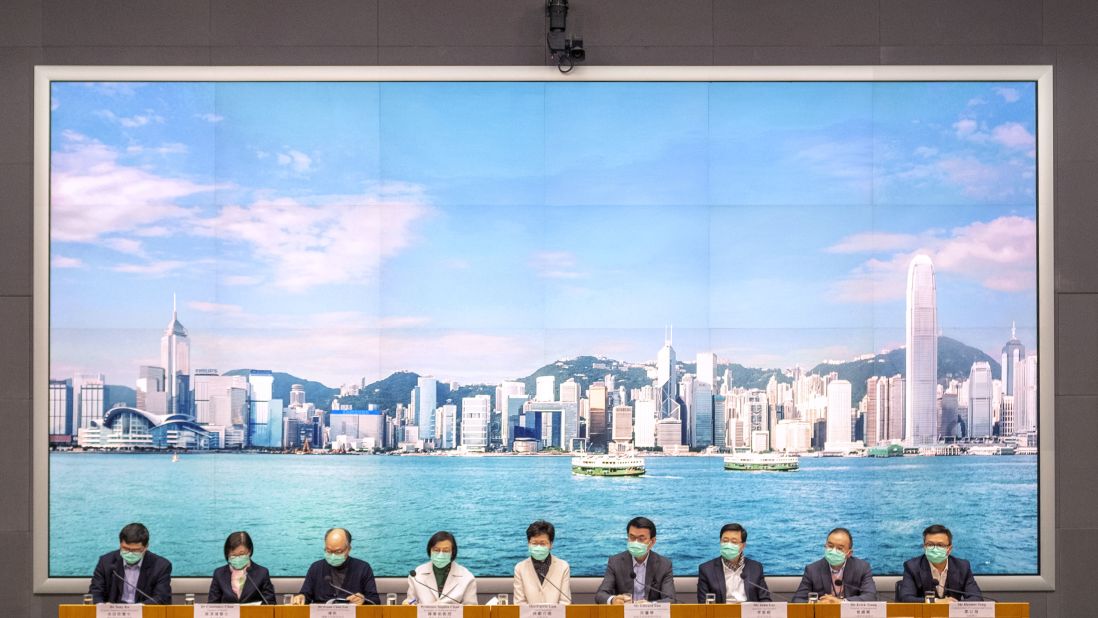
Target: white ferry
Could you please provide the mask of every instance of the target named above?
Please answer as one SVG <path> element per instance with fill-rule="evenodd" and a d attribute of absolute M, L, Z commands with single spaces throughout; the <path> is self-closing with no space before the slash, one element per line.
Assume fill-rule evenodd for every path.
<path fill-rule="evenodd" d="M 994 456 L 1015 455 L 1015 447 L 1010 445 L 1002 444 L 988 444 L 986 445 L 979 445 L 970 447 L 967 452 L 969 455 L 984 456 Z"/>
<path fill-rule="evenodd" d="M 739 453 L 723 458 L 725 470 L 748 471 L 795 471 L 799 469 L 799 457 L 782 453 L 749 453 Z"/>
<path fill-rule="evenodd" d="M 592 476 L 639 476 L 645 474 L 645 463 L 643 458 L 634 454 L 589 454 L 581 456 L 572 457 L 572 474 Z"/>

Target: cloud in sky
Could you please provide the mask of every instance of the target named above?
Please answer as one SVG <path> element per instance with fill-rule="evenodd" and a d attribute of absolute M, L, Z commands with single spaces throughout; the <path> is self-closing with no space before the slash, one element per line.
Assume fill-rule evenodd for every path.
<path fill-rule="evenodd" d="M 565 251 L 546 251 L 534 253 L 528 263 L 540 277 L 551 279 L 575 279 L 583 277 L 584 273 L 577 269 L 577 259 L 573 253 Z"/>
<path fill-rule="evenodd" d="M 931 257 L 936 273 L 953 275 L 976 282 L 988 289 L 1003 292 L 1020 292 L 1033 289 L 1036 284 L 1036 262 L 1037 244 L 1036 223 L 1033 219 L 1011 215 L 958 227 L 944 233 L 928 232 L 920 237 L 917 244 L 905 235 L 903 243 L 890 252 L 883 241 L 891 235 L 856 234 L 845 238 L 826 250 L 835 253 L 871 252 L 892 254 L 885 257 L 871 257 L 836 282 L 832 288 L 834 301 L 855 303 L 904 299 L 906 294 L 906 273 L 911 259 L 918 253 L 926 253 Z"/>
<path fill-rule="evenodd" d="M 176 203 L 183 198 L 214 190 L 217 186 L 197 183 L 186 179 L 164 177 L 143 169 L 120 163 L 118 150 L 78 133 L 67 131 L 63 135 L 63 148 L 53 154 L 51 184 L 51 236 L 56 241 L 94 242 L 107 234 L 133 231 L 153 224 L 190 218 L 193 213 Z"/>
<path fill-rule="evenodd" d="M 132 116 L 119 116 L 110 110 L 98 110 L 96 115 L 126 128 L 136 128 L 152 124 L 161 124 L 165 122 L 165 119 L 151 110 L 146 110 L 145 114 L 136 114 Z"/>
<path fill-rule="evenodd" d="M 161 277 L 188 266 L 191 263 L 178 260 L 156 260 L 145 263 L 127 263 L 119 264 L 113 267 L 116 272 L 127 273 L 155 277 Z"/>
<path fill-rule="evenodd" d="M 286 151 L 277 154 L 277 161 L 279 165 L 288 167 L 298 173 L 304 173 L 311 170 L 313 161 L 311 157 L 304 153 L 295 149 L 287 149 Z"/>
<path fill-rule="evenodd" d="M 995 87 L 994 92 L 1001 97 L 1008 103 L 1012 103 L 1017 101 L 1021 98 L 1021 94 L 1017 89 L 1009 87 Z"/>
<path fill-rule="evenodd" d="M 68 257 L 60 255 L 54 255 L 51 261 L 51 268 L 80 268 L 84 266 L 83 261 L 77 258 Z"/>
<path fill-rule="evenodd" d="M 240 305 L 218 303 L 203 301 L 188 301 L 187 307 L 196 311 L 204 313 L 214 313 L 229 316 L 234 316 L 243 313 L 243 309 Z"/>
<path fill-rule="evenodd" d="M 197 117 L 210 123 L 218 123 L 224 120 L 224 116 L 214 113 L 205 113 L 201 114 L 196 114 Z"/>
<path fill-rule="evenodd" d="M 216 216 L 194 221 L 194 233 L 203 236 L 232 239 L 247 246 L 257 260 L 271 269 L 272 284 L 287 291 L 302 292 L 315 286 L 327 284 L 357 284 L 375 281 L 381 261 L 409 247 L 415 240 L 414 225 L 431 213 L 421 194 L 405 185 L 394 187 L 379 185 L 373 191 L 359 195 L 320 196 L 303 200 L 288 197 L 261 199 L 246 205 L 225 206 Z"/>

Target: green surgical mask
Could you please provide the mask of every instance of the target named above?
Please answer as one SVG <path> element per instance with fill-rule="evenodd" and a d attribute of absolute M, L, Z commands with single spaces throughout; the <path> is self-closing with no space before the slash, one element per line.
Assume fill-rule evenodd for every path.
<path fill-rule="evenodd" d="M 846 553 L 837 549 L 831 548 L 826 548 L 824 554 L 825 560 L 833 567 L 837 567 L 841 565 L 846 561 L 847 557 Z"/>
<path fill-rule="evenodd" d="M 331 567 L 337 568 L 343 565 L 347 559 L 347 554 L 335 553 L 325 551 L 325 560 Z"/>
<path fill-rule="evenodd" d="M 446 567 L 451 563 L 452 555 L 450 552 L 432 552 L 430 556 L 431 561 L 435 568 L 442 569 Z"/>
<path fill-rule="evenodd" d="M 735 560 L 740 554 L 741 549 L 740 545 L 733 543 L 720 543 L 720 554 L 723 559 L 730 561 Z"/>
<path fill-rule="evenodd" d="M 934 546 L 925 547 L 925 554 L 927 558 L 931 563 L 938 564 L 946 560 L 948 556 L 948 549 Z"/>
<path fill-rule="evenodd" d="M 540 561 L 544 561 L 550 553 L 550 548 L 542 545 L 534 545 L 532 544 L 528 546 L 529 555 L 535 560 Z"/>
<path fill-rule="evenodd" d="M 627 545 L 627 550 L 634 558 L 639 559 L 645 556 L 649 549 L 647 544 L 635 541 L 630 541 Z"/>
<path fill-rule="evenodd" d="M 131 566 L 136 564 L 142 560 L 144 552 L 132 552 L 124 550 L 120 550 L 121 556 L 125 563 Z"/>
<path fill-rule="evenodd" d="M 247 567 L 250 563 L 250 555 L 241 555 L 239 556 L 230 556 L 227 561 L 232 568 L 236 570 L 241 570 Z M 338 566 L 337 564 L 332 566 Z"/>

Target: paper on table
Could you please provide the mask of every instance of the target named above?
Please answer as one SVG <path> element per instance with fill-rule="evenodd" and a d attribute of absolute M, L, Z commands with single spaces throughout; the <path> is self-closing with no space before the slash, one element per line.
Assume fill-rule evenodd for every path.
<path fill-rule="evenodd" d="M 741 604 L 741 618 L 785 618 L 788 613 L 787 602 L 750 602 Z"/>
<path fill-rule="evenodd" d="M 886 602 L 842 602 L 840 610 L 840 618 L 887 618 Z"/>
<path fill-rule="evenodd" d="M 105 603 L 96 605 L 96 618 L 142 618 L 142 604 L 107 604 Z"/>
<path fill-rule="evenodd" d="M 543 603 L 541 604 L 524 604 L 520 605 L 520 618 L 565 618 L 565 605 L 558 603 Z"/>
<path fill-rule="evenodd" d="M 240 618 L 240 606 L 236 604 L 194 604 L 194 618 Z"/>
<path fill-rule="evenodd" d="M 995 618 L 995 602 L 956 602 L 949 604 L 949 618 Z"/>
<path fill-rule="evenodd" d="M 665 603 L 636 602 L 624 604 L 624 618 L 670 618 L 670 603 Z"/>

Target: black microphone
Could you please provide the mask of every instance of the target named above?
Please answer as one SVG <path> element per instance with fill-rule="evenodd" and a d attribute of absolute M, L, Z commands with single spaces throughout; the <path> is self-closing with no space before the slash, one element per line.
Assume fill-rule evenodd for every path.
<path fill-rule="evenodd" d="M 334 584 L 332 580 L 332 576 L 328 574 L 325 578 L 326 583 L 332 588 L 340 592 L 346 593 L 348 597 L 356 595 L 362 596 L 365 602 L 373 605 L 377 605 L 363 593 L 356 593 L 340 587 Z"/>
<path fill-rule="evenodd" d="M 563 590 L 554 583 L 552 582 L 547 573 L 545 578 L 540 581 L 547 582 L 559 592 L 564 599 L 565 597 L 570 604 L 571 601 L 571 595 L 565 594 Z"/>
<path fill-rule="evenodd" d="M 267 601 L 263 592 L 250 576 L 249 572 L 251 564 L 243 570 L 247 579 L 253 586 L 259 594 L 261 598 L 261 605 L 268 605 Z M 240 595 L 243 596 L 243 588 Z"/>
<path fill-rule="evenodd" d="M 424 582 L 415 579 L 416 573 L 415 569 L 411 569 L 409 572 L 409 576 L 415 581 L 426 587 L 431 591 L 435 593 L 439 597 L 445 597 L 458 604 L 462 606 L 462 602 L 446 594 Z M 413 600 L 417 603 L 418 603 L 418 600 Z"/>
<path fill-rule="evenodd" d="M 129 586 L 133 588 L 136 592 L 140 594 L 151 602 L 151 604 L 156 605 L 160 603 L 155 599 L 143 591 L 135 585 L 132 585 L 127 582 L 124 577 L 120 576 L 117 572 L 112 570 L 111 573 L 117 578 L 122 581 L 125 586 Z"/>
<path fill-rule="evenodd" d="M 833 589 L 837 594 L 839 589 L 843 587 L 843 583 L 841 578 L 835 578 L 833 582 Z M 840 598 L 845 598 L 845 589 L 840 595 Z"/>
<path fill-rule="evenodd" d="M 962 595 L 962 601 L 964 596 L 969 596 L 967 592 L 962 590 L 957 590 L 949 588 L 943 586 L 943 590 L 946 592 L 950 592 Z M 984 595 L 981 590 L 978 595 L 980 599 L 997 603 L 1002 602 L 995 599 L 991 598 Z"/>
<path fill-rule="evenodd" d="M 765 587 L 755 583 L 747 579 L 741 577 L 741 581 L 761 591 L 767 592 L 768 595 L 772 595 L 777 597 L 783 601 L 790 602 L 789 597 L 783 595 L 772 591 Z"/>
<path fill-rule="evenodd" d="M 666 601 L 670 600 L 675 603 L 678 603 L 677 597 L 673 595 L 669 600 L 665 595 L 662 590 L 650 586 L 643 582 L 641 582 L 642 586 L 647 590 L 653 590 L 657 592 L 661 597 L 658 601 Z M 636 572 L 631 570 L 630 577 L 635 583 L 636 579 Z"/>

